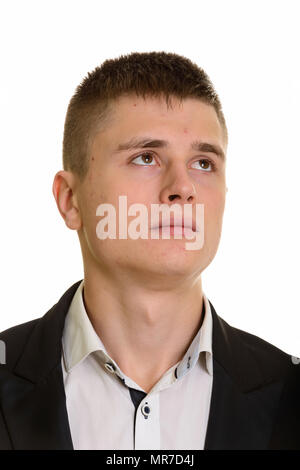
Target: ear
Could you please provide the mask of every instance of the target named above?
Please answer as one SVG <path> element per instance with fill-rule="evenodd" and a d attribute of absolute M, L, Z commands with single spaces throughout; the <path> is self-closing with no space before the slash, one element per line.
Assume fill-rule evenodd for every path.
<path fill-rule="evenodd" d="M 73 191 L 75 187 L 75 180 L 74 176 L 71 172 L 65 171 L 59 171 L 55 176 L 53 181 L 52 190 L 58 209 L 66 224 L 69 229 L 76 230 L 80 230 L 82 223 L 80 213 L 77 203 L 76 197 Z"/>

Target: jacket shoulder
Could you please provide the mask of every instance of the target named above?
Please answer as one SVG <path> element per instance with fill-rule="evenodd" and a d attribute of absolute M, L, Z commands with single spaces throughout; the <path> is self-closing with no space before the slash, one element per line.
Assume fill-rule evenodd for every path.
<path fill-rule="evenodd" d="M 211 302 L 210 303 L 213 320 L 213 354 L 217 362 L 230 374 L 234 375 L 237 381 L 241 386 L 243 390 L 249 390 L 259 385 L 275 382 L 284 382 L 290 373 L 295 371 L 295 363 L 292 356 L 275 345 L 256 335 L 231 325 L 220 316 L 216 312 Z"/>
<path fill-rule="evenodd" d="M 235 333 L 239 335 L 241 340 L 245 345 L 248 349 L 252 349 L 258 353 L 262 353 L 267 355 L 279 357 L 287 359 L 291 359 L 291 355 L 281 349 L 273 344 L 260 337 L 256 335 L 243 330 L 239 329 L 235 327 L 231 327 L 235 330 Z"/>
<path fill-rule="evenodd" d="M 238 328 L 231 326 L 227 324 L 231 331 L 232 335 L 237 338 L 237 342 L 240 346 L 239 350 L 240 352 L 240 360 L 247 357 L 251 357 L 253 366 L 257 368 L 257 370 L 261 371 L 262 376 L 268 376 L 269 374 L 274 378 L 283 378 L 290 374 L 291 371 L 295 369 L 296 362 L 293 361 L 294 357 L 290 354 L 264 339 L 256 335 Z"/>
<path fill-rule="evenodd" d="M 36 361 L 37 352 L 39 352 L 38 357 L 38 361 L 43 356 L 45 361 L 48 361 L 49 357 L 56 357 L 58 349 L 60 348 L 60 342 L 66 314 L 73 297 L 82 280 L 80 280 L 69 287 L 60 298 L 44 315 L 32 320 L 16 325 L 5 330 L 0 333 L 1 346 L 5 348 L 5 363 L 0 365 L 0 371 L 4 369 L 11 372 L 15 367 L 18 361 L 22 356 L 27 346 L 27 353 L 36 358 L 33 360 Z"/>
<path fill-rule="evenodd" d="M 0 364 L 2 369 L 4 367 L 10 370 L 12 369 L 20 356 L 30 336 L 38 322 L 39 322 L 40 318 L 37 318 L 11 327 L 1 332 L 0 333 L 0 341 L 4 343 L 5 359 L 4 364 Z"/>

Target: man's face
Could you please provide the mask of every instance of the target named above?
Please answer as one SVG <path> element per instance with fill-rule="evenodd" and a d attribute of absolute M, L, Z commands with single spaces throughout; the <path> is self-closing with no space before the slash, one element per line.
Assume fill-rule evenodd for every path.
<path fill-rule="evenodd" d="M 223 132 L 214 108 L 196 99 L 185 99 L 181 103 L 176 98 L 172 99 L 172 107 L 168 107 L 164 100 L 131 96 L 123 96 L 114 103 L 110 120 L 96 135 L 92 144 L 91 157 L 88 173 L 83 183 L 77 187 L 77 198 L 81 220 L 81 227 L 78 233 L 82 248 L 85 270 L 97 268 L 112 276 L 130 274 L 146 280 L 196 279 L 214 258 L 220 239 L 226 192 L 225 171 L 225 162 L 214 152 L 200 150 L 191 144 L 197 141 L 211 144 L 225 153 L 226 147 Z M 152 239 L 150 230 L 148 239 L 118 239 L 119 227 L 119 196 L 127 196 L 127 206 L 136 203 L 142 204 L 148 208 L 149 217 L 148 222 L 150 228 L 151 204 L 166 204 L 170 206 L 176 203 L 181 205 L 188 204 L 192 206 L 194 220 L 196 204 L 204 204 L 204 246 L 199 250 L 186 250 L 186 242 L 193 241 L 185 238 L 177 239 L 171 234 L 169 239 L 162 239 L 161 233 L 158 239 Z M 116 208 L 116 218 L 117 238 L 101 240 L 97 237 L 96 227 L 101 217 L 96 215 L 97 206 L 107 202 Z M 153 141 L 145 147 L 125 148 L 126 144 L 138 140 Z M 127 216 L 128 225 L 137 216 Z"/>

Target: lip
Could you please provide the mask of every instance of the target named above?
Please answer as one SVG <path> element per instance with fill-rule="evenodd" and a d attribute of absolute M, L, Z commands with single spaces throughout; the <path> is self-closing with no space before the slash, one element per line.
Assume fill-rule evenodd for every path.
<path fill-rule="evenodd" d="M 198 232 L 197 226 L 194 220 L 189 220 L 185 221 L 183 219 L 180 223 L 180 221 L 173 222 L 175 221 L 171 221 L 168 223 L 164 223 L 160 222 L 158 227 L 157 225 L 150 228 L 153 230 L 154 229 L 159 229 L 163 227 L 176 227 L 187 228 L 193 231 L 194 232 Z"/>

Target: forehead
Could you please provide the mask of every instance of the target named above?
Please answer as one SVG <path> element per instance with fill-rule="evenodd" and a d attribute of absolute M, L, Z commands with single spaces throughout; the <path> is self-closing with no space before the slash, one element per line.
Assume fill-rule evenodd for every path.
<path fill-rule="evenodd" d="M 109 117 L 105 125 L 95 137 L 95 145 L 99 144 L 108 146 L 124 139 L 124 137 L 130 138 L 141 134 L 150 133 L 157 138 L 166 138 L 168 133 L 169 138 L 179 139 L 182 135 L 187 139 L 192 138 L 207 139 L 216 141 L 220 144 L 224 144 L 224 133 L 214 107 L 195 98 L 188 98 L 181 100 L 172 96 L 168 105 L 165 98 L 147 97 L 145 98 L 131 95 L 129 96 L 122 96 L 111 103 L 109 110 Z"/>

